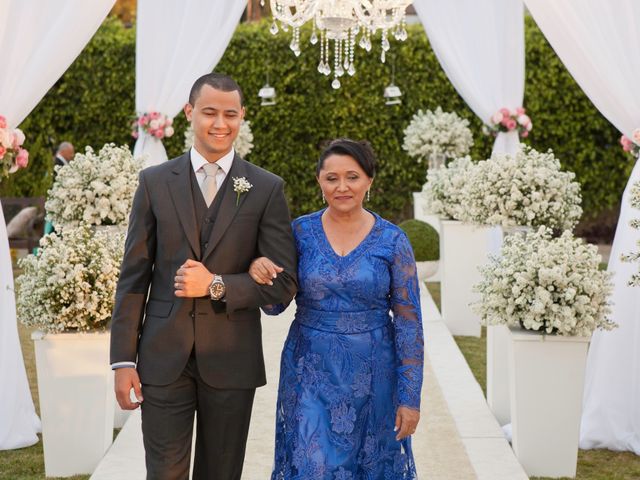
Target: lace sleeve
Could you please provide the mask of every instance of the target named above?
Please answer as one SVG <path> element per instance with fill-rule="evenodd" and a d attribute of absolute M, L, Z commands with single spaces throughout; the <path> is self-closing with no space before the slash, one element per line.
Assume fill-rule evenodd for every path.
<path fill-rule="evenodd" d="M 391 304 L 395 334 L 396 353 L 398 360 L 398 397 L 399 405 L 419 410 L 420 406 L 420 396 L 423 378 L 424 343 L 418 280 L 413 252 L 406 235 L 400 234 L 395 245 L 393 263 L 391 269 Z"/>

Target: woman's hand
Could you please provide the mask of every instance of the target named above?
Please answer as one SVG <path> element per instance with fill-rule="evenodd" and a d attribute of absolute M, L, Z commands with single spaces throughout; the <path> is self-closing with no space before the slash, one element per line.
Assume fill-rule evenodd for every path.
<path fill-rule="evenodd" d="M 273 279 L 277 278 L 277 274 L 282 272 L 283 268 L 274 264 L 268 257 L 261 257 L 254 259 L 249 268 L 249 273 L 256 283 L 263 285 L 273 285 Z"/>
<path fill-rule="evenodd" d="M 397 433 L 396 440 L 401 440 L 406 437 L 415 433 L 420 417 L 420 413 L 418 410 L 414 410 L 404 406 L 400 406 L 397 411 L 395 425 L 395 430 Z"/>

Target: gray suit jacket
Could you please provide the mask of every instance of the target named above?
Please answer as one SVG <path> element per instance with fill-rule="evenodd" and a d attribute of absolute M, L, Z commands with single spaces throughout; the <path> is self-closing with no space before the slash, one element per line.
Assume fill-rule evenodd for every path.
<path fill-rule="evenodd" d="M 282 179 L 235 156 L 228 178 L 245 177 L 253 186 L 249 192 L 241 194 L 239 202 L 231 184 L 225 190 L 210 238 L 201 247 L 190 182 L 191 156 L 187 153 L 178 158 L 142 171 L 133 204 L 111 325 L 111 362 L 135 361 L 143 384 L 166 385 L 176 380 L 182 372 L 194 346 L 199 371 L 204 381 L 216 388 L 254 388 L 266 383 L 261 337 L 260 306 L 290 301 L 296 293 L 296 253 Z M 213 273 L 222 275 L 226 288 L 225 303 L 213 302 L 208 298 L 184 299 L 174 296 L 174 278 L 177 270 L 188 258 L 199 259 Z M 258 286 L 247 273 L 251 260 L 265 255 L 284 268 L 272 286 Z"/>

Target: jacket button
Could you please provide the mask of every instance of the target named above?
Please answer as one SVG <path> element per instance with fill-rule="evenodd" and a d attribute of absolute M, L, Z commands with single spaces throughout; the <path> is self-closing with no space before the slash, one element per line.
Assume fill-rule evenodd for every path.
<path fill-rule="evenodd" d="M 208 242 L 205 242 L 202 246 L 203 249 L 206 249 L 208 246 Z"/>
<path fill-rule="evenodd" d="M 190 317 L 194 319 L 195 319 L 195 312 L 191 311 L 192 312 L 189 312 Z"/>
<path fill-rule="evenodd" d="M 209 218 L 205 218 L 204 222 L 205 220 L 205 224 L 206 222 L 207 224 L 211 223 L 211 219 Z"/>

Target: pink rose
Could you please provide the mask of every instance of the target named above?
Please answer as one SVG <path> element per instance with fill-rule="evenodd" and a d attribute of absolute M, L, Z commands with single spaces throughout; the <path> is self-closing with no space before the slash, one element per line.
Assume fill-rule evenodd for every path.
<path fill-rule="evenodd" d="M 496 125 L 501 123 L 503 119 L 503 117 L 502 113 L 498 112 L 497 112 L 493 114 L 491 118 L 491 123 L 496 124 Z"/>
<path fill-rule="evenodd" d="M 157 130 L 160 126 L 160 121 L 157 119 L 152 119 L 149 123 L 149 129 L 153 131 Z"/>
<path fill-rule="evenodd" d="M 6 149 L 2 146 L 0 144 L 0 158 L 1 160 L 4 156 L 6 152 Z"/>
<path fill-rule="evenodd" d="M 525 127 L 527 131 L 531 131 L 532 129 L 532 123 L 531 121 L 525 126 L 527 127 Z"/>
<path fill-rule="evenodd" d="M 632 148 L 633 143 L 626 135 L 622 135 L 620 139 L 620 143 L 622 147 L 625 152 L 630 152 Z"/>
<path fill-rule="evenodd" d="M 132 130 L 131 134 L 133 138 L 137 139 L 139 136 L 138 130 L 136 129 L 137 130 Z"/>
<path fill-rule="evenodd" d="M 0 115 L 0 129 L 2 129 L 7 128 L 7 124 L 6 119 L 5 117 Z"/>
<path fill-rule="evenodd" d="M 28 151 L 24 149 L 20 148 L 16 157 L 15 161 L 16 165 L 20 168 L 25 168 L 28 164 Z"/>
<path fill-rule="evenodd" d="M 161 139 L 164 137 L 164 133 L 162 129 L 159 129 L 154 132 L 153 133 L 153 134 L 156 138 Z"/>
<path fill-rule="evenodd" d="M 521 137 L 525 138 L 528 137 L 529 133 L 529 131 L 524 130 L 526 131 L 522 132 Z"/>
<path fill-rule="evenodd" d="M 524 114 L 522 114 L 518 116 L 517 119 L 518 124 L 519 124 L 526 127 L 530 122 L 530 118 L 526 115 Z"/>
<path fill-rule="evenodd" d="M 171 118 L 166 118 L 165 125 L 168 126 L 172 125 L 173 123 L 173 119 Z"/>
<path fill-rule="evenodd" d="M 514 130 L 517 126 L 517 125 L 516 121 L 510 118 L 507 122 L 506 127 L 509 131 Z"/>
<path fill-rule="evenodd" d="M 174 129 L 173 127 L 169 125 L 170 126 L 165 127 L 164 132 L 165 136 L 167 137 L 171 137 L 174 133 Z"/>
<path fill-rule="evenodd" d="M 632 138 L 634 142 L 640 144 L 640 128 L 636 128 L 632 133 Z"/>
<path fill-rule="evenodd" d="M 517 116 L 524 115 L 525 115 L 526 110 L 522 107 L 519 107 L 515 109 L 515 111 Z"/>
<path fill-rule="evenodd" d="M 17 149 L 19 147 L 23 144 L 25 140 L 25 136 L 23 132 L 19 129 L 17 128 L 13 130 L 12 135 L 12 147 L 13 149 Z"/>
<path fill-rule="evenodd" d="M 0 129 L 0 146 L 2 146 L 6 148 L 11 148 L 12 146 L 12 135 L 9 131 L 4 129 Z"/>
<path fill-rule="evenodd" d="M 510 116 L 510 112 L 509 109 L 502 107 L 499 111 L 502 115 L 506 117 Z"/>
<path fill-rule="evenodd" d="M 159 119 L 161 115 L 159 112 L 155 111 L 152 112 L 148 114 L 150 119 L 155 120 L 155 119 Z"/>
<path fill-rule="evenodd" d="M 143 115 L 138 119 L 138 123 L 140 126 L 144 126 L 148 124 L 149 122 L 149 118 L 147 115 Z"/>
<path fill-rule="evenodd" d="M 506 128 L 508 128 L 508 124 L 513 120 L 508 116 L 504 116 L 502 122 L 501 120 L 501 125 L 505 127 Z"/>

